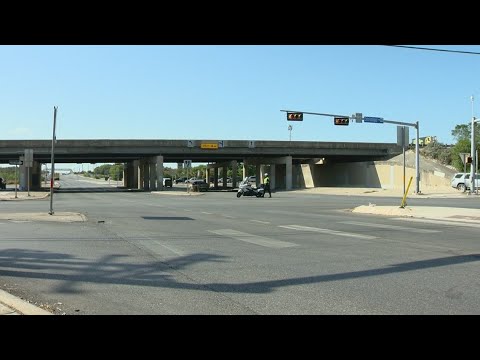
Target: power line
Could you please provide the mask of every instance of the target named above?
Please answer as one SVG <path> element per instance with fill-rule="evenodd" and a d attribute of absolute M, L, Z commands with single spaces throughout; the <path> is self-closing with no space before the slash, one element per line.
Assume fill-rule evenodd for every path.
<path fill-rule="evenodd" d="M 476 55 L 480 55 L 480 52 L 463 51 L 457 50 L 439 49 L 422 47 L 412 46 L 392 45 L 384 45 L 382 46 L 396 47 L 412 49 L 419 50 L 435 51 L 440 52 L 459 53 L 465 54 Z"/>

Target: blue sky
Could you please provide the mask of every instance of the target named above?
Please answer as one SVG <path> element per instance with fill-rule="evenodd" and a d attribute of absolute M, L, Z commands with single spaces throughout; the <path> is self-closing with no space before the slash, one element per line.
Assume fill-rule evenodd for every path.
<path fill-rule="evenodd" d="M 292 140 L 354 142 L 396 142 L 397 125 L 388 124 L 352 123 L 348 126 L 334 126 L 332 118 L 305 114 L 303 122 L 289 122 L 279 109 L 288 109 L 349 115 L 356 112 L 403 122 L 420 122 L 420 136 L 434 135 L 442 143 L 453 143 L 451 132 L 456 125 L 469 122 L 472 114 L 470 96 L 474 94 L 474 116 L 480 114 L 480 56 L 368 45 L 340 46 L 315 45 L 269 46 L 263 45 L 173 46 L 99 46 L 0 46 L 0 139 L 52 139 L 53 106 L 58 106 L 57 139 L 134 139 L 289 140 L 288 125 L 293 125 Z M 480 52 L 480 46 L 460 45 L 422 45 L 427 47 Z M 414 137 L 414 129 L 410 128 L 410 138 Z"/>

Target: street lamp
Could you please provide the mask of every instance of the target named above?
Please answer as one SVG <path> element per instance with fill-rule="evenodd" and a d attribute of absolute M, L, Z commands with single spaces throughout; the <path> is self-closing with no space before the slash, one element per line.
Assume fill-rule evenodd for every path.
<path fill-rule="evenodd" d="M 479 121 L 480 121 L 480 119 L 476 119 L 474 116 L 473 105 L 474 97 L 472 94 L 471 98 L 472 108 L 471 134 L 471 156 L 472 160 L 470 172 L 471 173 L 470 178 L 471 179 L 470 194 L 472 194 L 477 191 L 476 190 L 475 175 L 476 165 L 478 160 L 476 156 L 475 135 L 475 123 Z"/>
<path fill-rule="evenodd" d="M 291 132 L 293 128 L 292 129 L 292 125 L 290 125 L 288 126 L 289 136 L 289 141 L 291 141 Z"/>

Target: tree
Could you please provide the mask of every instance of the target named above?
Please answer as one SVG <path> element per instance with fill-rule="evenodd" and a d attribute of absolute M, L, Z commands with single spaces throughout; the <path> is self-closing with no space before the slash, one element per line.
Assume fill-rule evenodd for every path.
<path fill-rule="evenodd" d="M 452 150 L 452 165 L 459 171 L 463 171 L 464 169 L 464 165 L 460 157 L 460 153 L 466 153 L 470 154 L 471 149 L 470 144 L 471 144 L 470 139 L 461 139 L 463 140 L 459 140 Z"/>
<path fill-rule="evenodd" d="M 470 154 L 471 150 L 471 124 L 464 124 L 456 125 L 454 130 L 452 130 L 452 135 L 457 141 L 457 143 L 454 147 L 452 151 L 452 164 L 457 170 L 462 171 L 464 170 L 464 166 L 460 158 L 460 153 L 466 153 Z M 476 124 L 475 129 L 475 149 L 478 150 L 480 142 L 480 126 Z"/>
<path fill-rule="evenodd" d="M 454 130 L 452 130 L 451 134 L 457 141 L 458 142 L 462 140 L 466 140 L 470 141 L 471 139 L 471 125 L 469 122 L 468 124 L 464 124 L 456 125 Z M 477 145 L 480 141 L 480 126 L 476 124 L 475 129 L 475 137 L 476 141 Z"/>

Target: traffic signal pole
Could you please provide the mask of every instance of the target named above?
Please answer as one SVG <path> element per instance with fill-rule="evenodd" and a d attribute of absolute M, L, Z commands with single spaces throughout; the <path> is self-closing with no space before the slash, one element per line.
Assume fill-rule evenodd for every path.
<path fill-rule="evenodd" d="M 414 127 L 416 130 L 416 158 L 415 162 L 416 170 L 416 188 L 415 193 L 419 194 L 421 193 L 419 184 L 420 180 L 419 166 L 419 122 L 412 123 L 402 122 L 390 120 L 386 120 L 382 118 L 370 118 L 370 120 L 377 120 L 369 122 L 386 123 Z M 358 122 L 362 122 L 365 118 L 361 113 L 357 113 L 350 116 L 348 115 L 332 114 L 324 113 L 308 112 L 297 110 L 281 110 L 279 111 L 290 113 L 300 113 L 307 114 L 324 116 L 333 117 L 348 117 Z M 472 134 L 473 132 L 473 119 L 472 121 Z M 473 142 L 473 135 L 472 137 L 472 144 Z"/>

